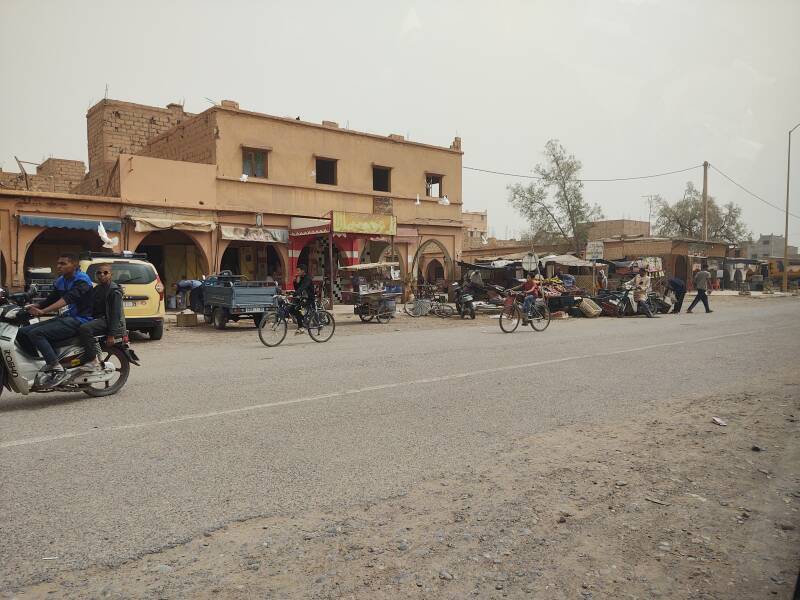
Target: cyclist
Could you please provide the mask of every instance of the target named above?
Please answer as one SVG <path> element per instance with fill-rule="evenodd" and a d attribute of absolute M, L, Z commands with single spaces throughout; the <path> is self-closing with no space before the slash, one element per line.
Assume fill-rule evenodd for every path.
<path fill-rule="evenodd" d="M 307 272 L 305 265 L 298 265 L 297 270 L 297 274 L 294 281 L 295 293 L 295 300 L 290 307 L 290 311 L 297 321 L 298 327 L 294 335 L 300 335 L 304 333 L 304 321 L 303 314 L 301 309 L 310 306 L 313 301 L 314 295 L 314 290 L 313 281 L 311 277 Z"/>
<path fill-rule="evenodd" d="M 527 274 L 526 281 L 519 285 L 509 289 L 509 291 L 515 291 L 520 289 L 526 294 L 523 302 L 523 324 L 527 324 L 528 319 L 535 301 L 539 294 L 539 283 L 536 278 L 537 277 L 532 271 Z"/>

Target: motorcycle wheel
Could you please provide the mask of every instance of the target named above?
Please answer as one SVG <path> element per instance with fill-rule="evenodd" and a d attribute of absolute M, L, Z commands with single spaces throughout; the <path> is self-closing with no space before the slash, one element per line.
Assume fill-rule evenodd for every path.
<path fill-rule="evenodd" d="M 392 317 L 392 313 L 387 309 L 381 309 L 375 316 L 377 322 L 383 324 L 388 323 Z"/>
<path fill-rule="evenodd" d="M 274 347 L 280 345 L 284 340 L 287 333 L 288 325 L 285 318 L 278 318 L 278 312 L 274 310 L 267 310 L 258 325 L 258 333 L 260 341 L 267 347 Z"/>
<path fill-rule="evenodd" d="M 621 302 L 617 307 L 617 309 L 616 316 L 620 318 L 625 316 L 626 309 L 625 305 L 626 304 Z"/>
<path fill-rule="evenodd" d="M 476 313 L 474 309 L 474 308 L 470 310 L 470 316 L 471 320 L 474 320 L 476 317 Z"/>
<path fill-rule="evenodd" d="M 368 322 L 372 321 L 374 315 L 372 314 L 368 314 L 366 315 L 362 313 L 359 313 L 359 317 L 362 322 Z"/>
<path fill-rule="evenodd" d="M 307 330 L 312 340 L 319 343 L 323 343 L 327 341 L 333 336 L 335 329 L 335 321 L 333 316 L 330 312 L 324 311 L 319 311 L 306 316 L 307 321 L 306 326 Z"/>
<path fill-rule="evenodd" d="M 521 314 L 519 308 L 515 305 L 510 307 L 504 307 L 500 314 L 499 323 L 501 330 L 506 333 L 513 333 L 519 325 L 521 318 Z"/>
<path fill-rule="evenodd" d="M 85 385 L 81 386 L 81 390 L 86 394 L 93 397 L 100 397 L 109 396 L 117 393 L 125 384 L 128 378 L 130 370 L 130 364 L 122 349 L 113 347 L 106 351 L 106 355 L 102 360 L 103 363 L 111 363 L 118 374 L 116 378 L 105 382 Z"/>

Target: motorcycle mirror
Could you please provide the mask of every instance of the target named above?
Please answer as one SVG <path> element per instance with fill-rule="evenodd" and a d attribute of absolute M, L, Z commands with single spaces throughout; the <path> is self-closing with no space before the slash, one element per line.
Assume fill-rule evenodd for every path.
<path fill-rule="evenodd" d="M 38 290 L 38 285 L 34 283 L 29 286 L 28 292 L 31 296 L 35 296 L 37 294 Z"/>

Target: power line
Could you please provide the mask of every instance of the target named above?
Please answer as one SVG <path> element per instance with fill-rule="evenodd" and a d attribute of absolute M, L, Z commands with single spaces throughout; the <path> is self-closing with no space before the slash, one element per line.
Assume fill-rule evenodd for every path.
<path fill-rule="evenodd" d="M 702 167 L 702 165 L 697 165 L 688 168 L 672 171 L 648 175 L 618 178 L 598 179 L 575 179 L 570 181 L 587 182 L 611 182 L 650 179 L 694 170 Z M 462 166 L 463 169 L 486 173 L 527 179 L 542 180 L 543 178 L 538 176 L 510 173 L 472 167 L 466 166 Z"/>
<path fill-rule="evenodd" d="M 783 213 L 788 212 L 783 208 L 774 204 L 773 204 L 757 194 L 756 194 L 734 180 L 712 164 L 709 163 L 712 168 L 729 181 L 750 195 L 771 207 Z M 800 216 L 790 212 L 789 215 L 800 220 Z"/>

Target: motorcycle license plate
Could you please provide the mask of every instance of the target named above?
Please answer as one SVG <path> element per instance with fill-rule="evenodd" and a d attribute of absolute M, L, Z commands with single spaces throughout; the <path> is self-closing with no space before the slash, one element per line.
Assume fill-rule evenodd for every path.
<path fill-rule="evenodd" d="M 130 301 L 124 301 L 123 303 L 123 307 L 126 308 L 131 308 L 136 306 L 136 302 Z"/>

